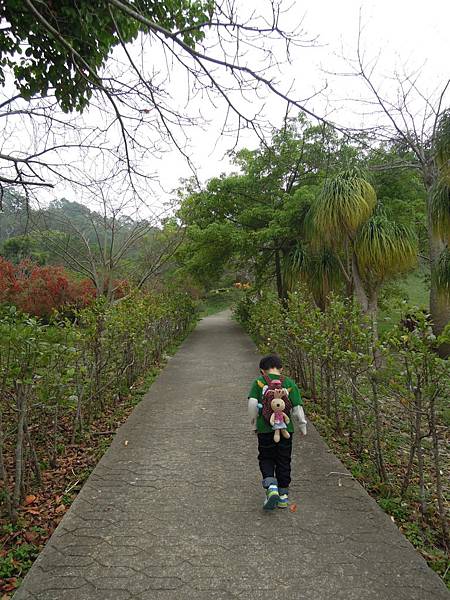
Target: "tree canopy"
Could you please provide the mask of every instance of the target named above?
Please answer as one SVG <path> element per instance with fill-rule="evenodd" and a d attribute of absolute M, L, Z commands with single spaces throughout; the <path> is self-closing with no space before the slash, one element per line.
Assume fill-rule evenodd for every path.
<path fill-rule="evenodd" d="M 347 287 L 347 293 L 353 293 L 356 275 L 364 277 L 360 287 L 363 306 L 367 309 L 369 296 L 394 275 L 408 269 L 415 263 L 417 255 L 416 239 L 425 222 L 424 192 L 411 169 L 382 170 L 383 165 L 388 165 L 392 150 L 380 147 L 368 155 L 363 146 L 339 136 L 331 128 L 314 126 L 302 117 L 288 123 L 283 129 L 274 132 L 271 143 L 253 151 L 243 149 L 233 157 L 240 173 L 211 179 L 202 191 L 187 193 L 178 215 L 187 226 L 186 241 L 179 252 L 184 267 L 204 282 L 216 282 L 227 268 L 248 273 L 257 286 L 275 280 L 280 299 L 301 279 L 307 282 L 319 305 L 323 306 L 330 291 Z M 351 266 L 353 251 L 358 254 L 359 260 Z"/>
<path fill-rule="evenodd" d="M 91 183 L 111 186 L 121 196 L 138 199 L 143 206 L 154 175 L 147 166 L 165 150 L 177 148 L 195 174 L 195 161 L 187 150 L 189 126 L 205 123 L 207 117 L 202 110 L 206 103 L 223 108 L 223 131 L 236 133 L 245 127 L 253 129 L 261 138 L 268 121 L 247 97 L 248 92 L 262 106 L 265 93 L 274 94 L 282 101 L 313 114 L 295 97 L 290 97 L 272 78 L 273 69 L 289 58 L 289 43 L 309 43 L 300 29 L 285 32 L 280 21 L 283 15 L 280 3 L 270 2 L 258 14 L 239 9 L 234 3 L 217 3 L 210 0 L 103 0 L 93 3 L 89 0 L 43 0 L 0 0 L 0 12 L 4 25 L 0 31 L 0 83 L 8 83 L 0 103 L 0 118 L 8 119 L 8 131 L 3 133 L 5 142 L 0 160 L 0 183 L 22 187 L 27 193 L 38 187 L 54 186 L 60 180 L 89 191 Z M 254 42 L 262 36 L 286 42 L 286 52 L 276 57 L 270 47 Z M 32 144 L 17 132 L 32 126 Z M 202 109 L 191 108 L 193 97 L 201 98 Z M 255 66 L 247 62 L 246 53 L 251 48 Z"/>
<path fill-rule="evenodd" d="M 23 98 L 29 99 L 36 94 L 47 95 L 50 88 L 54 89 L 56 97 L 63 111 L 82 110 L 89 104 L 93 88 L 102 87 L 101 76 L 112 49 L 116 46 L 133 41 L 141 31 L 148 29 L 141 21 L 131 18 L 125 7 L 132 8 L 159 27 L 173 33 L 178 32 L 184 44 L 191 47 L 204 37 L 204 31 L 197 27 L 210 19 L 214 4 L 211 0 L 189 0 L 156 2 L 152 0 L 140 0 L 136 2 L 125 2 L 78 0 L 39 1 L 31 0 L 1 0 L 0 5 L 0 16 L 10 24 L 0 30 L 0 83 L 5 84 L 6 70 L 12 69 L 17 87 Z"/>

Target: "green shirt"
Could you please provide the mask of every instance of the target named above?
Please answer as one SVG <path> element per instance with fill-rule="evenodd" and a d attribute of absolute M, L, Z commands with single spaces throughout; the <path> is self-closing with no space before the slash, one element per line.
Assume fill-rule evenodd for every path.
<path fill-rule="evenodd" d="M 303 402 L 298 387 L 292 379 L 285 377 L 283 383 L 283 387 L 287 388 L 289 392 L 289 398 L 291 401 L 293 407 L 298 405 L 302 406 Z M 255 398 L 259 403 L 262 401 L 263 389 L 266 384 L 264 378 L 261 376 L 253 382 L 249 393 L 248 398 Z M 260 413 L 257 418 L 256 427 L 257 433 L 269 433 L 273 431 L 271 425 L 267 423 L 263 416 Z M 292 434 L 294 430 L 292 418 L 290 418 L 290 422 L 287 426 L 287 430 Z M 279 379 L 280 375 L 273 373 L 269 373 L 268 376 L 272 379 Z"/>

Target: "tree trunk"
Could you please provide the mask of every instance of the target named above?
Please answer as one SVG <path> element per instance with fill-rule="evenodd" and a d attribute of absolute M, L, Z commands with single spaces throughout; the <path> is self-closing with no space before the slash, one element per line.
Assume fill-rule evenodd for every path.
<path fill-rule="evenodd" d="M 435 405 L 436 399 L 434 395 L 430 403 L 430 418 L 429 420 L 433 446 L 433 457 L 436 485 L 436 493 L 438 504 L 438 509 L 444 546 L 448 549 L 450 545 L 449 540 L 449 535 L 447 522 L 447 518 L 441 474 L 439 443 L 437 428 L 436 417 L 436 409 Z"/>
<path fill-rule="evenodd" d="M 368 308 L 367 312 L 370 317 L 371 321 L 372 329 L 373 349 L 374 363 L 376 369 L 380 369 L 382 366 L 382 358 L 380 350 L 378 346 L 379 337 L 378 324 L 378 289 L 374 289 L 371 293 L 368 299 Z"/>
<path fill-rule="evenodd" d="M 356 256 L 353 251 L 352 258 L 352 276 L 353 284 L 355 295 L 357 299 L 360 304 L 362 309 L 365 314 L 368 312 L 369 306 L 369 302 L 368 297 L 363 285 Z"/>
<path fill-rule="evenodd" d="M 50 458 L 50 465 L 53 469 L 57 467 L 58 445 L 58 419 L 59 417 L 58 404 L 55 404 L 54 408 L 53 427 L 53 441 L 51 453 Z"/>
<path fill-rule="evenodd" d="M 276 276 L 277 292 L 279 300 L 286 306 L 286 299 L 283 288 L 283 287 L 280 256 L 280 252 L 277 248 L 275 251 L 275 264 Z"/>
<path fill-rule="evenodd" d="M 39 486 L 42 486 L 42 479 L 39 461 L 34 444 L 33 443 L 30 432 L 29 431 L 27 421 L 25 417 L 24 427 L 24 431 L 30 452 L 31 458 L 31 463 L 35 476 L 36 481 Z"/>
<path fill-rule="evenodd" d="M 434 274 L 438 265 L 441 254 L 444 249 L 444 243 L 433 235 L 432 217 L 431 210 L 431 191 L 428 192 L 428 228 L 431 275 L 430 294 L 430 312 L 433 324 L 433 330 L 436 336 L 441 334 L 445 327 L 450 321 L 450 298 L 438 290 Z M 450 356 L 450 343 L 440 345 L 439 353 L 442 357 L 446 357 Z"/>
<path fill-rule="evenodd" d="M 333 391 L 333 405 L 335 420 L 335 429 L 338 435 L 342 435 L 342 430 L 340 417 L 339 404 L 339 397 L 337 387 L 337 381 L 336 370 L 333 369 L 331 379 Z"/>
<path fill-rule="evenodd" d="M 375 460 L 377 468 L 381 481 L 385 484 L 388 480 L 387 471 L 386 471 L 382 447 L 381 440 L 382 442 L 382 427 L 380 409 L 378 395 L 378 389 L 374 374 L 371 378 L 372 395 L 374 415 L 375 431 L 374 447 L 375 451 Z"/>
<path fill-rule="evenodd" d="M 415 442 L 417 459 L 419 482 L 420 510 L 423 519 L 425 518 L 427 511 L 427 505 L 425 491 L 424 468 L 424 461 L 422 445 L 422 392 L 418 382 L 414 391 L 415 403 Z M 416 379 L 419 383 L 419 378 Z"/>
<path fill-rule="evenodd" d="M 8 481 L 8 477 L 4 461 L 3 450 L 4 441 L 3 426 L 2 412 L 0 410 L 0 480 L 3 484 L 3 500 L 5 504 L 7 516 L 12 519 L 12 509 L 11 498 L 9 490 Z"/>
<path fill-rule="evenodd" d="M 357 382 L 356 378 L 354 376 L 350 378 L 352 393 L 351 391 L 352 401 L 352 418 L 354 419 L 356 426 L 356 439 L 354 442 L 352 439 L 352 448 L 355 452 L 358 458 L 361 458 L 363 451 L 363 442 L 364 438 L 363 423 L 360 410 L 358 405 Z"/>
<path fill-rule="evenodd" d="M 411 424 L 410 429 L 410 444 L 408 464 L 406 469 L 401 488 L 401 498 L 404 498 L 409 487 L 411 478 L 416 450 L 414 430 L 414 426 L 415 425 Z"/>
<path fill-rule="evenodd" d="M 409 439 L 410 441 L 409 458 L 401 489 L 401 498 L 404 498 L 409 487 L 413 470 L 415 454 L 416 454 L 416 441 L 415 424 L 416 426 L 414 407 L 412 406 L 408 408 L 409 430 Z M 413 390 L 415 387 L 412 377 L 412 373 L 407 356 L 405 356 L 403 360 L 403 366 L 405 367 L 406 381 L 406 386 L 408 390 Z"/>
<path fill-rule="evenodd" d="M 27 402 L 26 393 L 21 384 L 19 384 L 16 389 L 17 393 L 17 409 L 18 413 L 17 430 L 15 453 L 15 478 L 13 495 L 12 518 L 13 523 L 15 523 L 17 519 L 17 509 L 20 503 L 21 497 L 21 488 L 23 476 L 24 465 L 23 461 L 24 445 L 24 424 L 26 416 L 27 406 Z"/>
<path fill-rule="evenodd" d="M 378 343 L 379 336 L 378 333 L 378 290 L 374 290 L 370 295 L 368 302 L 368 313 L 371 317 L 373 332 L 373 340 L 374 344 Z"/>

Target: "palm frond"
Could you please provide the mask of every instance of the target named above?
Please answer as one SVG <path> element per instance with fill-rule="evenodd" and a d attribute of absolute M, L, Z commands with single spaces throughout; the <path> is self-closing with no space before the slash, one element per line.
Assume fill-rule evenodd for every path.
<path fill-rule="evenodd" d="M 413 229 L 405 225 L 393 222 L 382 213 L 374 216 L 360 228 L 355 243 L 355 250 L 359 266 L 363 276 L 367 280 L 381 282 L 391 276 L 411 269 L 417 262 L 417 255 L 418 251 L 416 234 Z"/>
<path fill-rule="evenodd" d="M 308 286 L 310 289 L 318 306 L 324 308 L 327 302 L 328 297 L 331 291 L 336 290 L 342 282 L 341 270 L 337 258 L 336 254 L 330 247 L 323 247 L 320 251 L 312 256 L 308 264 L 307 279 Z"/>
<path fill-rule="evenodd" d="M 441 177 L 432 190 L 430 206 L 432 226 L 434 235 L 446 242 L 450 244 L 450 178 L 448 182 L 444 177 Z"/>
<path fill-rule="evenodd" d="M 293 291 L 299 281 L 305 279 L 306 265 L 308 260 L 307 251 L 304 245 L 300 242 L 283 258 L 282 267 L 282 273 L 284 285 L 287 291 Z"/>
<path fill-rule="evenodd" d="M 450 185 L 450 109 L 446 109 L 440 117 L 436 131 L 434 143 L 435 155 L 435 159 L 442 178 L 446 180 L 447 184 Z"/>
<path fill-rule="evenodd" d="M 369 219 L 376 204 L 376 194 L 372 185 L 357 171 L 353 169 L 343 172 L 325 182 L 321 192 L 316 201 L 313 208 L 313 216 L 315 229 L 320 233 L 331 243 L 339 242 L 346 236 L 353 237 L 360 226 Z"/>
<path fill-rule="evenodd" d="M 443 251 L 440 256 L 437 267 L 435 271 L 434 275 L 436 279 L 437 286 L 440 292 L 450 297 L 450 250 L 447 246 Z"/>
<path fill-rule="evenodd" d="M 312 251 L 311 247 L 307 247 L 303 244 L 299 243 L 284 260 L 283 267 L 283 280 L 287 290 L 292 292 L 301 280 L 306 284 L 313 295 L 316 302 L 321 307 L 325 306 L 330 291 L 334 290 L 342 283 L 340 267 L 335 253 L 330 247 L 323 247 L 317 252 Z"/>

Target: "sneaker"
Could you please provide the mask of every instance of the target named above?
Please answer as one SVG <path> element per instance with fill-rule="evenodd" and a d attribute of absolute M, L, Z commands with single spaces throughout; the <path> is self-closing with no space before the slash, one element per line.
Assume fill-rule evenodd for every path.
<path fill-rule="evenodd" d="M 279 497 L 277 505 L 278 508 L 288 508 L 289 504 L 288 499 L 288 494 L 284 493 L 285 494 L 280 494 Z"/>
<path fill-rule="evenodd" d="M 278 488 L 276 484 L 271 484 L 266 491 L 266 498 L 264 502 L 263 508 L 266 510 L 270 510 L 274 509 L 277 505 L 280 497 L 278 492 Z"/>

